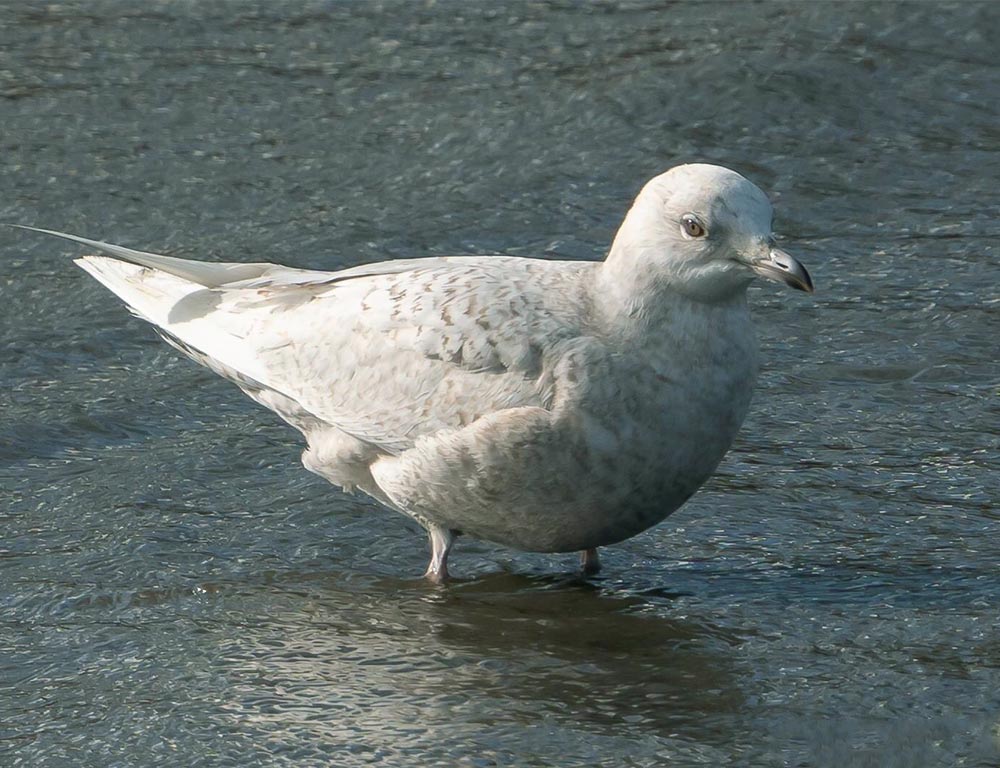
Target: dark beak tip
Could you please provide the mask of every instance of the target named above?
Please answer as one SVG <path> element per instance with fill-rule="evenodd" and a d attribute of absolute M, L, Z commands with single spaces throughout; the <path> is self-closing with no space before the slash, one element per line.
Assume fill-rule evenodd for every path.
<path fill-rule="evenodd" d="M 812 280 L 811 276 L 807 270 L 803 266 L 802 270 L 803 274 L 803 282 L 801 290 L 805 291 L 807 293 L 811 294 L 815 292 L 814 284 Z"/>
<path fill-rule="evenodd" d="M 767 279 L 784 284 L 794 289 L 809 293 L 814 293 L 814 285 L 808 270 L 796 259 L 780 249 L 772 248 L 768 257 L 751 263 L 751 268 L 759 275 Z"/>

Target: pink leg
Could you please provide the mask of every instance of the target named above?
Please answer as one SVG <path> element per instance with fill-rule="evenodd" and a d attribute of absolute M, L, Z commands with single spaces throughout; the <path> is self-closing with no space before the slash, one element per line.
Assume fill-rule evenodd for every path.
<path fill-rule="evenodd" d="M 435 584 L 443 584 L 449 577 L 447 559 L 455 537 L 449 529 L 431 525 L 428 529 L 432 552 L 429 564 L 424 576 L 427 580 Z"/>

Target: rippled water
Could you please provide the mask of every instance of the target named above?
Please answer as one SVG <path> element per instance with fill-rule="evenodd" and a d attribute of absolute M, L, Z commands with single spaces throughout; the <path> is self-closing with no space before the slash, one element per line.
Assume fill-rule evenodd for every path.
<path fill-rule="evenodd" d="M 0 764 L 12 766 L 277 765 L 605 766 L 993 766 L 1000 763 L 1000 489 L 997 218 L 1000 170 L 1000 12 L 995 4 L 576 4 L 103 2 L 15 3 L 0 4 L 0 220 L 50 227 L 182 256 L 329 268 L 390 257 L 479 251 L 598 259 L 641 182 L 676 162 L 703 158 L 740 169 L 773 195 L 786 248 L 808 264 L 820 291 L 811 298 L 766 285 L 752 290 L 766 363 L 752 416 L 715 480 L 662 526 L 605 552 L 605 575 L 582 582 L 569 556 L 526 555 L 462 539 L 452 562 L 463 579 L 442 590 L 420 583 L 426 544 L 411 522 L 332 489 L 300 468 L 296 435 L 222 381 L 178 356 L 68 260 L 72 247 L 12 230 L 0 237 Z"/>

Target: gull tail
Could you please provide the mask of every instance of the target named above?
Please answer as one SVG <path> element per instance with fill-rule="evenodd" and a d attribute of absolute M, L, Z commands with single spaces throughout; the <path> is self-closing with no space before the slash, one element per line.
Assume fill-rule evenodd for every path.
<path fill-rule="evenodd" d="M 165 340 L 193 359 L 234 382 L 250 394 L 264 390 L 278 390 L 268 384 L 269 375 L 252 344 L 246 343 L 255 319 L 254 313 L 230 312 L 224 300 L 227 288 L 244 281 L 252 281 L 280 267 L 272 264 L 210 263 L 187 260 L 144 252 L 56 231 L 12 224 L 18 228 L 51 235 L 94 248 L 104 255 L 89 255 L 75 259 L 75 263 L 119 297 L 133 314 L 151 323 Z"/>
<path fill-rule="evenodd" d="M 163 272 L 207 288 L 213 288 L 236 282 L 255 279 L 274 269 L 275 265 L 267 263 L 212 263 L 187 260 L 140 251 L 57 231 L 21 225 L 11 225 L 12 227 L 46 234 L 94 248 L 109 257 L 132 264 Z M 86 269 L 83 263 L 95 257 L 84 257 L 76 260 L 77 264 Z M 105 283 L 110 290 L 117 293 L 113 287 Z"/>

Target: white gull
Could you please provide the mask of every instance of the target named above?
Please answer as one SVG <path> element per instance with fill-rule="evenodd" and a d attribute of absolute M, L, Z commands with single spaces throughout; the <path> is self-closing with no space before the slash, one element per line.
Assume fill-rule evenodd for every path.
<path fill-rule="evenodd" d="M 272 264 L 205 263 L 146 253 L 44 229 L 102 252 L 76 261 L 181 351 L 234 383 L 304 434 L 304 466 L 350 492 L 356 488 L 420 523 L 429 533 L 432 552 L 426 576 L 435 582 L 448 578 L 447 557 L 459 532 L 520 549 L 549 552 L 580 551 L 585 572 L 598 570 L 597 547 L 622 541 L 655 525 L 683 504 L 711 475 L 730 446 L 748 410 L 759 364 L 745 290 L 756 274 L 810 292 L 812 283 L 803 266 L 773 244 L 771 205 L 760 189 L 736 172 L 710 164 L 677 166 L 649 181 L 636 198 L 603 262 L 552 261 L 498 256 L 404 259 L 331 272 L 300 270 Z"/>

